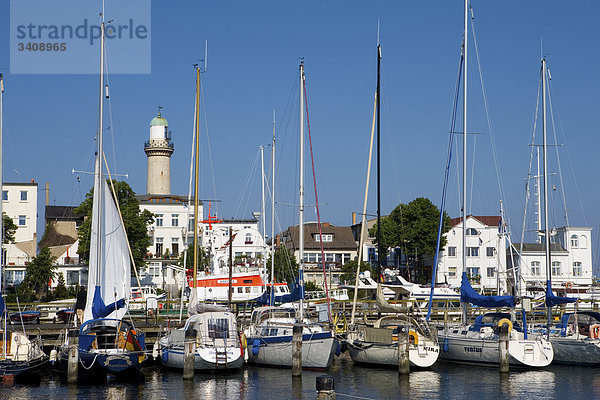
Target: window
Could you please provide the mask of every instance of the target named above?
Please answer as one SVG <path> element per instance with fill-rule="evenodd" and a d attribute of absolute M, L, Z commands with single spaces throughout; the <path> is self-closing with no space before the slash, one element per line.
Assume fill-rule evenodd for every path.
<path fill-rule="evenodd" d="M 2 200 L 4 201 L 8 201 L 8 191 L 4 190 L 2 192 Z"/>
<path fill-rule="evenodd" d="M 172 225 L 173 227 L 177 227 L 178 225 L 178 214 L 173 214 L 171 215 L 172 221 Z"/>
<path fill-rule="evenodd" d="M 573 262 L 573 276 L 576 277 L 581 277 L 582 275 L 582 264 L 583 263 L 575 261 L 577 262 Z"/>
<path fill-rule="evenodd" d="M 493 247 L 486 247 L 486 256 L 488 257 L 492 257 L 494 256 L 495 248 Z"/>
<path fill-rule="evenodd" d="M 495 267 L 487 267 L 487 277 L 489 278 L 493 278 L 495 277 L 495 273 L 496 269 Z"/>
<path fill-rule="evenodd" d="M 155 252 L 157 257 L 158 257 L 162 256 L 163 250 L 163 239 L 162 237 L 158 237 L 156 238 L 156 242 L 155 244 L 156 250 Z"/>
<path fill-rule="evenodd" d="M 455 277 L 456 275 L 456 273 L 457 267 L 449 267 L 449 274 L 447 274 L 451 277 Z"/>
<path fill-rule="evenodd" d="M 467 276 L 470 278 L 479 278 L 480 276 L 479 271 L 479 267 L 467 267 Z"/>
<path fill-rule="evenodd" d="M 210 338 L 229 338 L 229 323 L 228 319 L 209 319 L 208 324 L 208 333 Z"/>
<path fill-rule="evenodd" d="M 150 265 L 148 269 L 148 272 L 150 276 L 155 277 L 160 277 L 160 273 L 161 267 L 157 265 Z"/>
<path fill-rule="evenodd" d="M 587 237 L 583 235 L 582 234 L 579 238 L 579 248 L 587 248 Z"/>
<path fill-rule="evenodd" d="M 155 222 L 157 227 L 162 227 L 163 225 L 163 214 L 156 214 L 156 218 Z"/>
<path fill-rule="evenodd" d="M 448 256 L 451 257 L 456 257 L 456 248 L 455 246 L 451 246 L 449 247 L 448 248 Z"/>
<path fill-rule="evenodd" d="M 245 244 L 252 244 L 253 242 L 252 238 L 252 234 L 251 233 L 247 233 L 245 237 Z"/>
<path fill-rule="evenodd" d="M 349 258 L 351 258 L 349 253 L 344 253 L 343 255 L 343 259 L 342 263 L 344 264 L 348 261 L 351 259 Z"/>
<path fill-rule="evenodd" d="M 190 218 L 188 222 L 188 231 L 193 232 L 194 230 L 194 218 Z"/>
<path fill-rule="evenodd" d="M 531 264 L 531 271 L 532 275 L 538 276 L 541 275 L 540 264 L 540 262 L 538 261 L 532 261 Z"/>
<path fill-rule="evenodd" d="M 557 276 L 561 275 L 561 262 L 559 261 L 553 261 L 552 264 L 551 271 L 551 275 L 553 276 Z"/>
<path fill-rule="evenodd" d="M 326 234 L 318 235 L 320 234 L 316 234 L 314 235 L 315 241 L 319 242 L 321 241 L 321 237 L 323 242 L 332 242 L 333 240 L 333 234 Z"/>
<path fill-rule="evenodd" d="M 478 257 L 479 255 L 479 248 L 477 247 L 467 247 L 467 256 L 472 257 Z"/>
<path fill-rule="evenodd" d="M 466 235 L 469 236 L 475 236 L 479 235 L 479 233 L 476 229 L 472 228 L 467 228 L 466 231 Z"/>
<path fill-rule="evenodd" d="M 571 247 L 576 248 L 578 247 L 578 236 L 574 234 L 572 234 L 570 239 L 571 241 Z"/>
<path fill-rule="evenodd" d="M 18 225 L 21 226 L 26 226 L 26 215 L 19 215 L 18 220 Z"/>
<path fill-rule="evenodd" d="M 334 262 L 335 260 L 335 254 L 331 253 L 326 253 L 325 256 L 325 261 L 328 262 Z"/>
<path fill-rule="evenodd" d="M 27 201 L 27 191 L 20 191 L 20 201 Z"/>
<path fill-rule="evenodd" d="M 79 284 L 79 271 L 67 271 L 67 275 L 66 282 L 67 285 L 74 285 Z"/>
<path fill-rule="evenodd" d="M 171 238 L 171 247 L 172 253 L 175 257 L 176 256 L 179 254 L 179 245 L 178 238 L 174 237 L 176 238 Z"/>

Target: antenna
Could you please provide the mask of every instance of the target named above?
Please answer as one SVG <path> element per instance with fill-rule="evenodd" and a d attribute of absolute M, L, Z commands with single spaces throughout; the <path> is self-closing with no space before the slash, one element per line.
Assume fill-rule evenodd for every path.
<path fill-rule="evenodd" d="M 377 24 L 377 45 L 381 44 L 380 43 L 380 20 L 378 17 Z"/>

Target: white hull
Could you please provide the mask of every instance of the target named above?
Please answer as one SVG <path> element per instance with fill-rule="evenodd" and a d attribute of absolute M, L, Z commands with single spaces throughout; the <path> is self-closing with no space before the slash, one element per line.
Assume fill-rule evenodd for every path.
<path fill-rule="evenodd" d="M 268 338 L 269 344 L 258 338 L 248 338 L 248 363 L 272 366 L 292 367 L 292 336 L 283 337 Z M 326 369 L 331 364 L 337 345 L 335 338 L 330 333 L 329 337 L 321 338 L 316 338 L 309 339 L 304 335 L 302 346 L 302 367 L 312 369 Z M 255 340 L 259 340 L 258 352 L 255 355 L 250 346 Z M 274 338 L 278 342 L 271 342 Z M 324 334 L 318 334 L 319 337 Z"/>
<path fill-rule="evenodd" d="M 442 350 L 440 356 L 443 360 L 469 364 L 478 364 L 494 366 L 500 366 L 500 353 L 498 336 L 493 334 L 489 335 L 478 332 L 468 331 L 467 327 L 460 327 L 457 329 L 440 330 L 438 336 Z M 551 344 L 542 338 L 525 340 L 519 332 L 512 331 L 508 343 L 509 365 L 521 367 L 545 367 L 553 361 L 553 348 Z"/>
<path fill-rule="evenodd" d="M 201 370 L 236 369 L 241 367 L 244 361 L 243 350 L 240 346 L 217 347 L 197 347 L 194 356 L 194 370 Z M 159 346 L 163 365 L 170 368 L 180 369 L 184 369 L 184 348 L 183 343 L 177 344 L 169 344 L 169 337 L 163 337 L 159 342 Z"/>
<path fill-rule="evenodd" d="M 389 366 L 398 366 L 398 347 L 397 343 L 391 344 L 367 343 L 356 340 L 347 342 L 347 348 L 351 357 L 354 362 Z M 439 346 L 431 340 L 421 340 L 417 345 L 409 344 L 409 362 L 412 367 L 423 368 L 430 368 L 437 360 L 440 353 Z"/>

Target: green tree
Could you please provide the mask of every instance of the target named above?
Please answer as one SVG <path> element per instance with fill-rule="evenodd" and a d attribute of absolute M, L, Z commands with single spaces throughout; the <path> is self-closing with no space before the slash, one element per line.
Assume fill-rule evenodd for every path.
<path fill-rule="evenodd" d="M 184 266 L 184 254 L 188 253 L 185 259 L 185 268 L 189 269 L 193 268 L 194 260 L 194 255 L 193 250 L 194 248 L 193 243 L 188 245 L 186 251 L 181 253 L 178 260 L 178 264 Z M 210 257 L 207 255 L 205 250 L 202 246 L 198 245 L 198 269 L 199 271 L 208 269 L 210 265 Z"/>
<path fill-rule="evenodd" d="M 146 253 L 148 248 L 151 244 L 151 240 L 148 232 L 148 227 L 154 220 L 154 216 L 150 211 L 146 210 L 141 211 L 139 207 L 139 202 L 135 196 L 135 192 L 131 188 L 126 182 L 113 180 L 113 182 L 128 239 L 137 268 L 143 268 L 145 264 L 143 257 Z M 79 244 L 78 253 L 82 262 L 89 263 L 89 256 L 92 214 L 93 194 L 93 187 L 86 195 L 85 200 L 75 209 L 75 213 L 87 216 L 78 230 Z"/>
<path fill-rule="evenodd" d="M 290 284 L 294 283 L 296 279 L 295 274 L 298 269 L 298 264 L 293 253 L 286 247 L 281 245 L 275 250 L 274 259 L 274 264 L 275 282 L 286 282 Z M 266 265 L 268 271 L 271 271 L 271 257 L 270 255 Z"/>
<path fill-rule="evenodd" d="M 68 298 L 69 296 L 69 292 L 67 288 L 66 289 L 64 274 L 59 272 L 57 280 L 58 279 L 56 288 L 55 288 L 53 293 L 54 297 L 56 300 Z"/>
<path fill-rule="evenodd" d="M 407 256 L 415 258 L 419 254 L 423 254 L 434 255 L 436 248 L 440 211 L 428 198 L 417 198 L 407 204 L 400 203 L 389 215 L 382 220 L 381 227 L 382 256 L 386 256 L 389 248 L 400 247 Z M 444 211 L 443 226 L 442 233 L 447 232 L 450 228 L 450 219 Z M 368 232 L 376 238 L 377 234 L 377 223 Z M 445 237 L 441 236 L 440 250 L 444 247 L 446 243 Z"/>
<path fill-rule="evenodd" d="M 44 247 L 37 256 L 33 258 L 26 268 L 24 282 L 26 286 L 32 288 L 37 295 L 37 299 L 41 299 L 47 292 L 49 283 L 57 274 L 53 271 L 58 267 L 54 264 L 57 258 L 58 257 L 52 256 L 49 247 Z"/>
<path fill-rule="evenodd" d="M 356 276 L 357 260 L 348 260 L 341 268 L 342 274 L 340 277 L 340 281 L 346 284 L 351 285 L 355 284 Z M 360 262 L 360 272 L 368 271 L 371 273 L 371 277 L 374 277 L 374 272 L 368 263 L 364 262 Z"/>
<path fill-rule="evenodd" d="M 4 235 L 3 244 L 14 243 L 15 241 L 14 235 L 18 227 L 17 226 L 10 217 L 5 214 L 7 213 L 3 213 L 3 223 Z"/>

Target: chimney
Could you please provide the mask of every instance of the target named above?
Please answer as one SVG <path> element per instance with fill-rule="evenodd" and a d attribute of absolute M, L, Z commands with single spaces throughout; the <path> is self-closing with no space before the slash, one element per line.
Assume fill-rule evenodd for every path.
<path fill-rule="evenodd" d="M 280 245 L 280 236 L 278 233 L 276 236 L 276 247 L 279 247 Z"/>
<path fill-rule="evenodd" d="M 352 225 L 355 225 L 356 223 L 356 212 L 352 212 Z"/>
<path fill-rule="evenodd" d="M 46 182 L 45 185 L 45 205 L 48 206 L 49 206 L 49 189 L 50 185 L 49 182 Z"/>
<path fill-rule="evenodd" d="M 327 222 L 323 222 L 322 225 L 322 227 L 327 228 L 331 225 Z"/>

